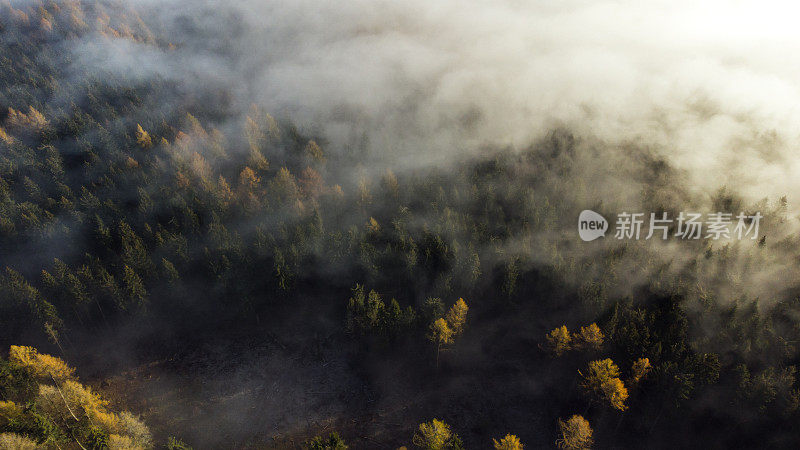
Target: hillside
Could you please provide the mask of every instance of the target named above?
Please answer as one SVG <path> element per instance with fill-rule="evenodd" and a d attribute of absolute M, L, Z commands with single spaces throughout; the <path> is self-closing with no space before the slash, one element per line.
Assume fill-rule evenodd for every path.
<path fill-rule="evenodd" d="M 522 143 L 474 138 L 493 123 L 489 112 L 453 107 L 452 116 L 431 118 L 424 86 L 392 104 L 402 119 L 338 104 L 326 120 L 289 107 L 271 110 L 242 78 L 258 79 L 274 95 L 280 70 L 258 73 L 248 41 L 246 10 L 204 7 L 204 15 L 166 11 L 157 5 L 94 0 L 0 1 L 0 366 L 0 448 L 344 448 L 554 448 L 784 448 L 799 445 L 800 389 L 796 374 L 800 338 L 797 227 L 791 198 L 719 181 L 709 169 L 700 188 L 694 173 L 662 146 L 635 136 L 614 143 L 603 132 L 565 122 L 536 124 L 543 130 Z M 581 242 L 575 220 L 586 209 L 611 219 L 628 210 L 677 217 L 684 212 L 721 213 L 761 219 L 752 239 L 676 238 L 677 223 L 664 229 L 671 239 L 617 239 L 613 222 L 603 240 Z M 748 144 L 779 161 L 780 137 L 761 130 Z M 330 100 L 327 93 L 303 91 L 298 103 Z M 302 45 L 283 42 L 266 24 L 273 44 L 303 52 Z M 401 21 L 393 31 L 415 29 Z M 365 25 L 358 34 L 380 34 Z M 402 144 L 390 140 L 404 129 Z"/>

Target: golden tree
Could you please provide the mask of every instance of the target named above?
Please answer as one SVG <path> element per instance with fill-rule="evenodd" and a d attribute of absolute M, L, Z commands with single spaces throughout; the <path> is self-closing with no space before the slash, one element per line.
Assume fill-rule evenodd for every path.
<path fill-rule="evenodd" d="M 370 217 L 366 225 L 367 231 L 371 234 L 375 234 L 379 233 L 381 228 L 379 222 L 378 224 L 377 220 L 372 217 Z"/>
<path fill-rule="evenodd" d="M 254 191 L 258 186 L 260 182 L 260 178 L 256 174 L 250 167 L 246 167 L 240 172 L 239 179 L 239 183 L 240 187 L 248 192 Z"/>
<path fill-rule="evenodd" d="M 42 113 L 31 106 L 29 106 L 29 111 L 27 114 L 9 107 L 6 122 L 9 128 L 26 130 L 31 131 L 35 131 L 40 130 L 48 125 L 49 123 Z"/>
<path fill-rule="evenodd" d="M 220 201 L 226 206 L 234 200 L 235 196 L 229 185 L 228 181 L 221 175 L 219 175 L 217 186 L 216 194 Z"/>
<path fill-rule="evenodd" d="M 140 124 L 137 124 L 137 129 L 135 134 L 136 136 L 137 144 L 142 148 L 146 149 L 152 147 L 152 139 L 148 132 L 144 130 Z"/>
<path fill-rule="evenodd" d="M 648 358 L 639 358 L 633 363 L 631 373 L 632 373 L 631 378 L 633 383 L 637 383 L 647 375 L 652 368 Z"/>
<path fill-rule="evenodd" d="M 49 380 L 64 381 L 73 378 L 75 370 L 67 365 L 63 360 L 49 355 L 41 354 L 34 348 L 25 346 L 11 346 L 9 352 L 9 360 L 19 366 L 25 369 L 38 378 L 45 380 Z"/>
<path fill-rule="evenodd" d="M 569 350 L 571 345 L 571 336 L 566 326 L 562 325 L 563 326 L 553 329 L 550 333 L 546 335 L 547 344 L 546 346 L 548 350 L 557 356 L 561 356 L 565 352 Z"/>
<path fill-rule="evenodd" d="M 437 347 L 437 353 L 436 362 L 438 367 L 439 354 L 442 346 L 447 345 L 453 342 L 453 332 L 444 318 L 439 318 L 431 324 L 429 338 Z"/>
<path fill-rule="evenodd" d="M 628 393 L 622 381 L 619 377 L 620 373 L 618 366 L 610 359 L 603 359 L 590 362 L 586 374 L 579 372 L 583 379 L 582 386 L 591 394 L 608 401 L 613 408 L 620 410 L 626 409 L 624 402 L 628 397 Z"/>
<path fill-rule="evenodd" d="M 25 407 L 9 401 L 0 401 L 0 428 L 4 427 L 6 421 L 13 421 L 17 423 L 33 423 L 42 419 L 48 424 L 48 430 L 43 438 L 47 440 L 45 446 L 33 448 L 50 448 L 51 439 L 67 438 L 78 446 L 70 445 L 62 448 L 90 448 L 87 444 L 93 434 L 100 433 L 106 435 L 111 442 L 116 439 L 121 446 L 108 445 L 112 448 L 153 448 L 152 437 L 146 425 L 132 414 L 128 412 L 117 413 L 109 409 L 107 401 L 87 387 L 78 382 L 73 375 L 74 370 L 58 358 L 40 353 L 32 347 L 12 346 L 9 351 L 9 364 L 23 370 L 30 376 L 38 378 L 40 383 L 34 397 L 28 399 Z M 28 448 L 14 436 L 0 435 L 0 448 Z M 34 410 L 37 417 L 30 416 Z"/>
<path fill-rule="evenodd" d="M 573 337 L 573 341 L 575 341 L 576 346 L 585 349 L 600 350 L 603 346 L 604 336 L 598 325 L 595 322 L 585 327 L 581 327 L 580 333 L 576 333 Z"/>
<path fill-rule="evenodd" d="M 29 450 L 34 450 L 42 448 L 37 442 L 27 437 L 18 434 L 10 433 L 0 433 L 0 449 Z"/>
<path fill-rule="evenodd" d="M 414 435 L 412 441 L 415 446 L 427 450 L 442 450 L 449 443 L 453 435 L 449 425 L 439 419 L 434 419 L 430 422 L 420 424 L 418 430 Z"/>
<path fill-rule="evenodd" d="M 6 144 L 10 144 L 14 142 L 14 138 L 7 134 L 7 133 L 1 126 L 0 128 L 0 141 L 4 142 Z"/>
<path fill-rule="evenodd" d="M 517 436 L 508 434 L 499 441 L 493 438 L 494 450 L 523 450 L 523 445 Z"/>
<path fill-rule="evenodd" d="M 587 386 L 593 390 L 597 390 L 605 380 L 619 377 L 620 373 L 618 366 L 609 358 L 605 358 L 607 359 L 591 361 L 588 365 L 588 369 L 587 374 L 580 373 L 584 378 L 584 385 Z"/>
<path fill-rule="evenodd" d="M 622 411 L 628 408 L 625 403 L 629 395 L 627 389 L 624 385 L 623 381 L 619 378 L 611 378 L 605 381 L 604 381 L 601 388 L 604 396 L 613 408 Z"/>
<path fill-rule="evenodd" d="M 559 425 L 561 436 L 556 442 L 557 447 L 561 449 L 572 450 L 585 450 L 591 448 L 593 441 L 592 435 L 593 431 L 588 421 L 579 415 L 573 415 L 566 421 L 559 419 Z"/>
<path fill-rule="evenodd" d="M 431 326 L 430 340 L 439 345 L 445 345 L 449 344 L 453 342 L 453 333 L 445 319 L 439 317 Z"/>
<path fill-rule="evenodd" d="M 459 298 L 447 313 L 445 319 L 454 336 L 461 334 L 463 330 L 469 308 L 463 298 Z"/>

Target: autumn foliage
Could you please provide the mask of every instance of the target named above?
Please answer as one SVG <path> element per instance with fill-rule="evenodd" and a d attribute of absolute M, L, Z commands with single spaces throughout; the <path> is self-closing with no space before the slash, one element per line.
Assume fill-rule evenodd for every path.
<path fill-rule="evenodd" d="M 619 377 L 620 373 L 618 366 L 610 359 L 603 359 L 590 362 L 585 373 L 581 373 L 583 380 L 582 385 L 584 389 L 596 398 L 606 401 L 613 408 L 619 410 L 624 410 L 628 407 L 624 404 L 628 397 L 628 392 L 622 381 Z"/>
<path fill-rule="evenodd" d="M 556 356 L 560 356 L 571 348 L 572 338 L 566 326 L 562 325 L 563 326 L 553 329 L 546 337 L 546 341 L 547 343 L 546 348 Z"/>
<path fill-rule="evenodd" d="M 585 450 L 590 449 L 593 443 L 593 431 L 588 421 L 579 415 L 574 415 L 565 421 L 559 419 L 560 438 L 556 441 L 557 448 L 568 450 Z"/>
<path fill-rule="evenodd" d="M 0 360 L 0 390 L 8 400 L 0 401 L 0 432 L 8 430 L 13 432 L 0 434 L 0 448 L 31 448 L 29 442 L 49 448 L 82 448 L 143 449 L 151 448 L 153 443 L 150 432 L 143 422 L 129 412 L 114 412 L 105 399 L 75 379 L 74 370 L 61 359 L 41 353 L 30 347 L 11 346 L 8 361 Z M 34 382 L 34 389 L 25 386 Z"/>
<path fill-rule="evenodd" d="M 518 437 L 514 435 L 508 434 L 500 440 L 493 440 L 494 448 L 496 450 L 523 450 L 523 445 Z"/>

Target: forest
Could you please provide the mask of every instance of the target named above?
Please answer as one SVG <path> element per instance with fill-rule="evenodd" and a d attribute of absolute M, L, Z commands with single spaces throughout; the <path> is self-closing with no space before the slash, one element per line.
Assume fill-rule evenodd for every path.
<path fill-rule="evenodd" d="M 409 138 L 413 159 L 369 133 L 337 133 L 287 108 L 273 110 L 206 65 L 211 58 L 247 72 L 248 55 L 234 45 L 245 20 L 220 6 L 206 16 L 168 15 L 156 5 L 100 0 L 0 0 L 0 449 L 406 448 L 410 449 L 793 448 L 800 444 L 800 382 L 795 371 L 800 358 L 800 247 L 789 187 L 780 196 L 740 189 L 734 177 L 698 190 L 691 173 L 660 146 L 631 138 L 620 144 L 568 123 L 550 125 L 523 144 L 482 140 L 474 149 L 433 155 L 439 146 L 459 146 L 448 137 L 429 144 Z M 609 219 L 626 208 L 674 216 L 684 211 L 762 214 L 757 240 L 617 240 L 611 232 L 595 242 L 580 242 L 576 221 L 581 210 L 593 209 Z M 469 112 L 429 126 L 476 130 L 482 113 Z M 779 138 L 765 130 L 741 145 L 775 146 Z M 334 120 L 374 124 L 342 106 Z"/>

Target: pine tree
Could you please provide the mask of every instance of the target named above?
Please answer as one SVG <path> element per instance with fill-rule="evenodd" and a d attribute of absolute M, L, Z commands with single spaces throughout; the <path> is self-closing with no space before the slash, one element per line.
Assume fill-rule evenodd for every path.
<path fill-rule="evenodd" d="M 120 221 L 118 230 L 120 239 L 121 251 L 121 256 L 123 264 L 131 267 L 139 273 L 146 275 L 152 274 L 153 268 L 153 263 L 143 241 L 130 226 L 124 221 Z"/>
<path fill-rule="evenodd" d="M 127 265 L 123 266 L 123 288 L 126 299 L 125 306 L 132 306 L 135 308 L 144 308 L 147 301 L 147 292 L 141 278 L 139 276 L 134 269 Z"/>
<path fill-rule="evenodd" d="M 319 172 L 307 166 L 302 172 L 298 184 L 299 184 L 300 192 L 304 198 L 311 199 L 317 199 L 322 194 L 324 187 L 324 182 Z"/>
<path fill-rule="evenodd" d="M 255 191 L 258 187 L 260 183 L 260 178 L 256 174 L 254 170 L 249 167 L 245 167 L 239 174 L 239 184 L 240 188 L 246 192 L 251 193 Z"/>
<path fill-rule="evenodd" d="M 180 279 L 180 275 L 176 268 L 170 261 L 165 258 L 162 258 L 162 269 L 164 278 L 171 284 L 177 283 Z"/>
<path fill-rule="evenodd" d="M 370 192 L 369 183 L 367 179 L 363 177 L 361 177 L 358 184 L 358 203 L 360 207 L 365 208 L 369 206 L 372 202 L 372 196 Z"/>

